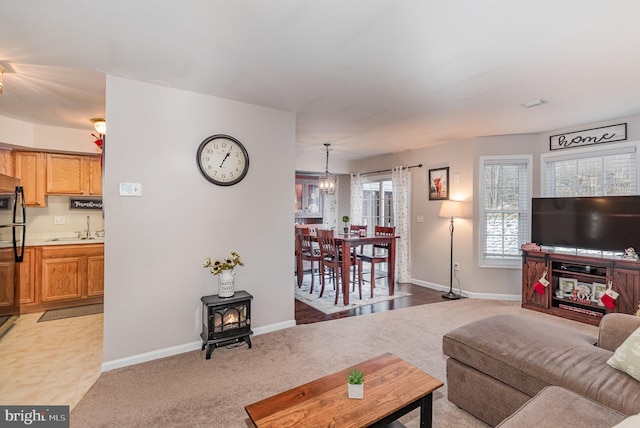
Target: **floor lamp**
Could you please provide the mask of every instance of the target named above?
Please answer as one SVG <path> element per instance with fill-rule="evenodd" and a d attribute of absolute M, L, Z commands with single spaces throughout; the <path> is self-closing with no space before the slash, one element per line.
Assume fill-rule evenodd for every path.
<path fill-rule="evenodd" d="M 444 218 L 450 218 L 450 223 L 449 227 L 450 235 L 450 278 L 449 283 L 450 287 L 449 291 L 441 296 L 444 298 L 453 300 L 456 299 L 460 299 L 460 295 L 453 293 L 453 245 L 454 223 L 454 217 L 462 217 L 462 206 L 460 201 L 444 200 L 441 206 L 439 217 Z"/>

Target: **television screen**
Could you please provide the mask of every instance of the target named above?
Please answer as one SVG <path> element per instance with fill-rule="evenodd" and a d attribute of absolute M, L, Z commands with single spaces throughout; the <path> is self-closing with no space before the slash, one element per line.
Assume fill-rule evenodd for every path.
<path fill-rule="evenodd" d="M 621 252 L 628 247 L 633 247 L 640 252 L 640 196 L 611 196 L 605 197 L 545 198 L 532 198 L 532 209 L 531 240 L 540 245 L 573 247 L 583 249 L 605 250 Z"/>

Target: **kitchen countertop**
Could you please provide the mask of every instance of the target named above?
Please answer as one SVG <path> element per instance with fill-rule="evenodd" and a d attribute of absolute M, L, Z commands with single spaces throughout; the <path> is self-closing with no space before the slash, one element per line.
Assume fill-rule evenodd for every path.
<path fill-rule="evenodd" d="M 66 245 L 89 244 L 104 244 L 104 237 L 92 237 L 83 239 L 74 237 L 63 237 L 61 238 L 48 238 L 50 239 L 42 238 L 28 239 L 24 242 L 26 247 L 31 246 L 38 246 L 61 245 Z"/>
<path fill-rule="evenodd" d="M 47 246 L 60 245 L 73 245 L 96 244 L 104 244 L 105 238 L 93 236 L 89 238 L 66 237 L 54 236 L 47 237 L 46 235 L 33 238 L 29 238 L 25 240 L 25 247 Z M 12 241 L 4 239 L 0 239 L 0 248 L 12 248 Z"/>

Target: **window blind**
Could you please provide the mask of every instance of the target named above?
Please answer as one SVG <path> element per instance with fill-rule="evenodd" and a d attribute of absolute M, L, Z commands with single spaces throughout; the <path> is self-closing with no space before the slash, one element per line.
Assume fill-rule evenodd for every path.
<path fill-rule="evenodd" d="M 543 190 L 545 197 L 601 196 L 633 195 L 637 193 L 637 158 L 635 145 L 608 151 L 569 154 L 561 156 L 547 157 L 544 162 L 545 172 L 545 184 Z"/>
<path fill-rule="evenodd" d="M 499 158 L 481 158 L 482 184 L 481 183 L 482 213 L 482 263 L 486 265 L 520 265 L 520 246 L 527 241 L 529 234 L 529 206 L 531 194 L 530 175 L 530 158 L 503 159 Z"/>

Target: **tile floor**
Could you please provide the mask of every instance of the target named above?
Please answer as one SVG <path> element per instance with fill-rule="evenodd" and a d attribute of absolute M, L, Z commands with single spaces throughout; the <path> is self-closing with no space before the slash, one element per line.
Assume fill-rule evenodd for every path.
<path fill-rule="evenodd" d="M 34 313 L 20 316 L 13 328 L 0 340 L 0 405 L 69 405 L 71 410 L 99 377 L 103 353 L 103 314 L 90 315 L 38 323 L 41 313 Z"/>

